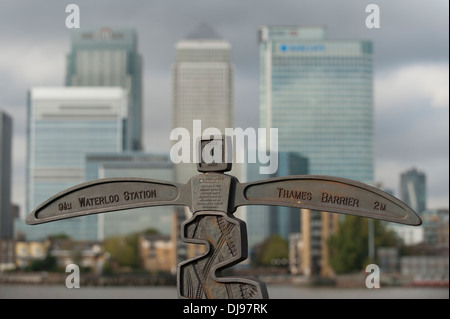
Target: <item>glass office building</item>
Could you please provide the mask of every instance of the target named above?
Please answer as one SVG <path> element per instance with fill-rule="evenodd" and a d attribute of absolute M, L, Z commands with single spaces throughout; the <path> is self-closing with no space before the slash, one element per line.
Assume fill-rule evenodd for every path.
<path fill-rule="evenodd" d="M 234 109 L 233 66 L 231 62 L 231 46 L 229 42 L 221 39 L 209 25 L 202 24 L 184 39 L 177 42 L 175 46 L 176 61 L 172 68 L 173 86 L 173 128 L 185 128 L 190 132 L 192 143 L 193 129 L 193 120 L 201 120 L 201 130 L 211 127 L 219 129 L 224 134 L 225 128 L 233 128 Z M 191 176 L 198 174 L 195 164 L 175 164 L 176 181 L 186 183 Z"/>
<path fill-rule="evenodd" d="M 409 170 L 404 172 L 400 175 L 400 196 L 399 198 L 403 201 L 415 211 L 419 213 L 427 209 L 426 204 L 426 175 L 422 172 L 418 171 L 415 167 Z"/>
<path fill-rule="evenodd" d="M 124 129 L 123 125 L 126 118 L 128 101 L 126 89 L 118 87 L 45 87 L 41 88 L 32 88 L 29 93 L 28 112 L 27 174 L 26 216 L 41 203 L 57 193 L 85 181 L 85 154 L 91 152 L 122 152 L 123 148 Z M 36 230 L 44 237 L 51 233 L 65 233 L 74 239 L 97 240 L 95 215 L 75 219 L 71 219 L 30 227 L 30 231 Z"/>
<path fill-rule="evenodd" d="M 137 51 L 138 38 L 135 30 L 127 28 L 113 28 L 105 27 L 98 29 L 84 28 L 71 30 L 71 51 L 67 57 L 66 86 L 118 86 L 126 89 L 128 93 L 129 103 L 126 144 L 123 149 L 142 150 L 142 117 L 142 57 Z"/>
<path fill-rule="evenodd" d="M 287 240 L 292 233 L 299 233 L 301 228 L 301 217 L 299 208 L 295 208 L 276 206 L 255 206 L 246 206 L 246 216 L 249 250 L 252 250 L 255 246 L 274 234 L 277 234 Z M 294 152 L 278 152 L 278 168 L 277 172 L 271 175 L 263 174 L 259 174 L 259 164 L 255 163 L 247 163 L 246 170 L 247 181 L 255 181 L 275 177 L 282 177 L 290 175 L 304 175 L 308 174 L 308 159 Z"/>
<path fill-rule="evenodd" d="M 85 178 L 87 181 L 101 178 L 120 177 L 127 177 L 148 178 L 154 180 L 174 181 L 174 175 L 173 164 L 168 154 L 133 152 L 128 151 L 121 153 L 90 153 L 86 154 Z M 122 235 L 143 231 L 150 228 L 158 231 L 159 233 L 169 235 L 171 230 L 175 208 L 172 206 L 158 206 L 154 207 L 139 208 L 106 213 L 98 215 L 98 240 L 103 240 L 113 236 Z"/>
<path fill-rule="evenodd" d="M 309 159 L 309 173 L 314 174 L 340 176 L 368 183 L 373 182 L 373 64 L 372 43 L 368 41 L 346 40 L 332 40 L 325 37 L 325 27 L 262 26 L 259 31 L 260 65 L 260 127 L 278 128 L 279 152 L 298 152 Z"/>

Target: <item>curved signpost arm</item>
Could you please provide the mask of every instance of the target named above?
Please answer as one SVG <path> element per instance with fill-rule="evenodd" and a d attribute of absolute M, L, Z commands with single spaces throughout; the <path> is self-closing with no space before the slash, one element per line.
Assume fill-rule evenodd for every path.
<path fill-rule="evenodd" d="M 421 225 L 421 219 L 413 210 L 404 203 L 393 196 L 374 187 L 348 179 L 327 176 L 307 175 L 300 175 L 277 178 L 273 178 L 247 183 L 236 183 L 235 207 L 246 205 L 270 205 L 294 207 L 329 212 L 346 214 L 366 217 L 410 225 Z"/>
<path fill-rule="evenodd" d="M 188 199 L 185 197 L 190 194 L 190 190 L 182 190 L 185 188 L 190 188 L 189 184 L 184 185 L 163 181 L 140 178 L 106 178 L 80 184 L 65 190 L 55 195 L 38 206 L 26 219 L 26 223 L 30 225 L 39 224 L 68 218 L 135 208 L 152 206 L 175 205 L 188 205 Z"/>
<path fill-rule="evenodd" d="M 143 207 L 171 205 L 188 206 L 194 215 L 181 225 L 181 238 L 183 242 L 206 245 L 205 254 L 187 260 L 179 264 L 177 278 L 178 293 L 180 298 L 235 298 L 239 299 L 268 298 L 267 290 L 264 284 L 256 280 L 246 278 L 222 276 L 221 271 L 247 258 L 247 238 L 245 222 L 231 216 L 237 207 L 245 205 L 266 205 L 291 207 L 366 217 L 410 225 L 420 225 L 422 221 L 414 211 L 400 200 L 374 187 L 347 179 L 328 176 L 305 175 L 281 177 L 246 183 L 240 183 L 234 176 L 223 174 L 231 169 L 231 165 L 202 162 L 197 169 L 204 174 L 193 176 L 187 184 L 181 184 L 157 180 L 140 178 L 107 178 L 83 183 L 60 192 L 39 205 L 26 219 L 26 224 L 33 225 L 69 218 Z M 208 139 L 200 141 L 201 149 L 209 144 Z M 226 154 L 224 140 L 222 140 L 222 154 Z"/>

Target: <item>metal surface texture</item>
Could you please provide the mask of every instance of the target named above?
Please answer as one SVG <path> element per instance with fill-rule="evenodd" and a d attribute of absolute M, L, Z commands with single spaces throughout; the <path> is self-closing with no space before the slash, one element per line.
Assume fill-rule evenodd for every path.
<path fill-rule="evenodd" d="M 192 177 L 187 184 L 181 184 L 149 179 L 135 178 L 112 178 L 96 180 L 78 185 L 57 194 L 38 206 L 26 219 L 26 224 L 33 225 L 74 217 L 142 207 L 169 205 L 187 206 L 194 215 L 181 226 L 181 241 L 205 246 L 205 253 L 180 263 L 178 267 L 177 280 L 178 294 L 180 298 L 198 298 L 245 299 L 268 298 L 267 290 L 264 284 L 253 279 L 234 277 L 222 277 L 221 271 L 247 259 L 247 236 L 245 223 L 232 215 L 239 206 L 252 205 L 271 205 L 301 208 L 326 212 L 348 214 L 410 225 L 421 225 L 421 219 L 415 212 L 400 200 L 374 187 L 358 182 L 342 178 L 327 176 L 290 176 L 245 183 L 241 183 L 233 176 L 223 173 L 231 168 L 231 163 L 225 163 L 225 149 L 224 140 L 214 140 L 215 145 L 221 142 L 222 157 L 223 163 L 201 161 L 197 167 L 201 174 Z M 201 140 L 199 149 L 203 150 L 208 147 L 207 140 Z"/>
<path fill-rule="evenodd" d="M 241 220 L 222 212 L 203 211 L 197 213 L 190 219 L 184 222 L 182 226 L 182 241 L 189 243 L 198 244 L 207 246 L 204 254 L 181 263 L 178 265 L 177 278 L 178 295 L 180 298 L 201 299 L 257 299 L 268 298 L 266 286 L 260 282 L 249 278 L 229 277 L 221 277 L 221 270 L 233 266 L 247 258 L 247 240 L 245 223 Z"/>

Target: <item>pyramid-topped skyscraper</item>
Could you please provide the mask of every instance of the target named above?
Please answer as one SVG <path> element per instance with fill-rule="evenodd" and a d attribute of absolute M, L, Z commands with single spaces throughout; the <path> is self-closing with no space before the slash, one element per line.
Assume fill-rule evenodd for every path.
<path fill-rule="evenodd" d="M 194 120 L 201 120 L 202 130 L 211 127 L 217 128 L 224 134 L 225 128 L 233 127 L 234 102 L 233 73 L 233 66 L 230 61 L 231 51 L 231 44 L 219 36 L 213 28 L 206 24 L 200 24 L 194 31 L 188 34 L 186 38 L 179 41 L 175 44 L 176 56 L 176 61 L 172 68 L 173 80 L 173 128 L 185 128 L 193 135 L 192 129 Z M 198 173 L 191 153 L 191 164 L 176 164 L 176 178 L 178 182 L 187 182 L 190 177 Z"/>

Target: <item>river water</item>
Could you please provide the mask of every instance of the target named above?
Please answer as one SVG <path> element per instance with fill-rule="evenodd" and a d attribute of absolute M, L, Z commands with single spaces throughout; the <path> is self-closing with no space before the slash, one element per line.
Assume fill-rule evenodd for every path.
<path fill-rule="evenodd" d="M 62 285 L 20 285 L 16 284 L 10 285 L 0 284 L 0 299 L 177 299 L 177 290 L 175 286 L 131 286 L 99 287 L 89 286 L 69 289 Z M 443 288 L 427 287 L 382 287 L 377 289 L 359 288 L 311 287 L 298 286 L 294 285 L 268 285 L 269 298 L 274 299 L 449 299 L 449 291 L 448 287 Z"/>

